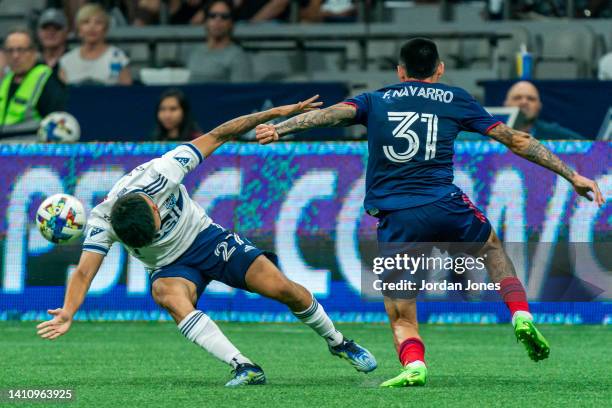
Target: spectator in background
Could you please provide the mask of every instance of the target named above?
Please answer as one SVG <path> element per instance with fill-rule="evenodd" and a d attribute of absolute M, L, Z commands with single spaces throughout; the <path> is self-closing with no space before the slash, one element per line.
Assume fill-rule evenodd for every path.
<path fill-rule="evenodd" d="M 243 20 L 251 22 L 260 22 L 274 20 L 287 21 L 289 14 L 289 0 L 233 0 L 235 11 L 235 19 L 239 21 Z"/>
<path fill-rule="evenodd" d="M 4 49 L 10 71 L 0 82 L 0 136 L 34 134 L 37 130 L 42 118 L 52 112 L 64 110 L 66 97 L 65 89 L 53 75 L 51 68 L 41 63 L 37 63 L 38 57 L 33 34 L 25 28 L 17 28 L 10 31 L 5 40 Z"/>
<path fill-rule="evenodd" d="M 204 22 L 204 0 L 170 0 L 169 5 L 169 24 L 187 24 L 198 25 Z"/>
<path fill-rule="evenodd" d="M 39 18 L 37 26 L 38 26 L 37 35 L 41 47 L 42 61 L 52 69 L 55 76 L 58 77 L 59 73 L 59 60 L 67 51 L 67 39 L 68 35 L 67 22 L 65 15 L 61 10 L 51 8 L 44 11 Z"/>
<path fill-rule="evenodd" d="M 601 57 L 598 64 L 598 80 L 612 80 L 612 52 L 611 52 Z"/>
<path fill-rule="evenodd" d="M 250 59 L 242 49 L 232 41 L 233 19 L 233 11 L 231 2 L 227 0 L 213 0 L 205 5 L 205 27 L 207 34 L 207 43 L 193 49 L 187 60 L 187 67 L 191 72 L 191 82 L 243 82 L 252 80 L 252 68 Z"/>
<path fill-rule="evenodd" d="M 183 92 L 178 89 L 173 88 L 166 91 L 162 94 L 158 103 L 156 113 L 156 119 L 157 125 L 152 138 L 157 141 L 189 141 L 201 135 L 200 129 L 197 123 L 193 118 L 191 114 L 189 103 Z"/>
<path fill-rule="evenodd" d="M 204 13 L 203 8 L 204 4 L 204 0 L 169 0 L 165 1 L 167 8 L 165 17 L 162 17 L 162 0 L 123 0 L 124 9 L 134 25 L 141 26 L 158 24 L 187 25 L 198 25 L 204 23 Z"/>
<path fill-rule="evenodd" d="M 132 85 L 132 79 L 129 67 L 129 59 L 122 50 L 114 46 L 107 44 L 105 38 L 109 27 L 110 17 L 99 4 L 87 4 L 78 11 L 76 18 L 78 34 L 81 40 L 81 45 L 64 55 L 60 61 L 60 76 L 67 84 L 75 84 L 92 83 L 110 85 L 120 84 L 125 85 Z"/>
<path fill-rule="evenodd" d="M 542 109 L 542 105 L 539 93 L 537 89 L 531 82 L 525 81 L 519 81 L 509 89 L 503 106 L 518 107 L 524 116 L 524 123 L 516 129 L 529 133 L 539 140 L 548 139 L 552 140 L 571 139 L 583 139 L 583 137 L 571 130 L 563 127 L 556 123 L 548 122 L 538 119 Z"/>
<path fill-rule="evenodd" d="M 356 8 L 353 0 L 307 0 L 302 2 L 302 6 L 300 12 L 300 20 L 304 22 L 354 22 L 356 19 Z"/>
<path fill-rule="evenodd" d="M 1 79 L 7 74 L 9 70 L 5 54 L 1 49 L 0 52 L 0 79 Z"/>

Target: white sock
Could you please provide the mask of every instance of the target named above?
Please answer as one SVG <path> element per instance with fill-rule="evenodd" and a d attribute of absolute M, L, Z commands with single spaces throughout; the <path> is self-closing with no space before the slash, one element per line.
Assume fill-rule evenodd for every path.
<path fill-rule="evenodd" d="M 235 368 L 238 364 L 247 363 L 253 364 L 250 360 L 242 355 L 238 350 L 221 331 L 214 321 L 201 311 L 195 310 L 190 313 L 178 324 L 178 328 L 185 337 L 203 348 L 217 358 Z"/>
<path fill-rule="evenodd" d="M 524 317 L 531 321 L 533 321 L 533 317 L 529 312 L 525 311 L 521 311 L 519 310 L 514 313 L 512 317 L 512 325 L 515 326 L 517 317 Z"/>
<path fill-rule="evenodd" d="M 406 365 L 406 367 L 414 368 L 424 366 L 422 367 L 426 367 L 426 365 L 423 361 L 419 360 L 415 360 Z"/>
<path fill-rule="evenodd" d="M 296 317 L 305 324 L 313 329 L 318 334 L 325 339 L 330 346 L 336 346 L 342 343 L 344 338 L 340 332 L 336 330 L 333 323 L 323 308 L 313 296 L 313 302 L 309 308 L 301 312 L 292 312 Z"/>

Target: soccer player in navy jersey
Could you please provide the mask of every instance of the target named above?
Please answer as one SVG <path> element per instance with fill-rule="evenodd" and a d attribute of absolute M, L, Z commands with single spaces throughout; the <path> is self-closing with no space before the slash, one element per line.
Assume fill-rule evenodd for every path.
<path fill-rule="evenodd" d="M 369 214 L 379 218 L 378 231 L 379 244 L 432 242 L 465 243 L 471 246 L 470 254 L 483 258 L 490 279 L 500 287 L 500 294 L 510 311 L 515 334 L 518 340 L 524 344 L 531 359 L 537 361 L 547 358 L 550 350 L 548 342 L 534 325 L 522 283 L 517 279 L 514 267 L 488 220 L 453 183 L 453 145 L 458 133 L 463 130 L 485 134 L 507 146 L 513 153 L 553 171 L 570 182 L 577 193 L 602 206 L 604 199 L 596 183 L 576 172 L 529 134 L 515 130 L 496 120 L 463 89 L 438 83 L 444 72 L 444 64 L 440 60 L 435 43 L 422 37 L 409 40 L 402 48 L 397 73 L 401 83 L 363 94 L 322 110 L 305 113 L 275 125 L 259 125 L 256 129 L 257 138 L 261 144 L 271 143 L 288 134 L 319 127 L 349 126 L 355 124 L 367 126 L 369 156 L 366 174 L 365 209 Z M 384 388 L 426 384 L 427 378 L 423 342 L 419 335 L 415 299 L 394 298 L 383 292 L 385 306 L 391 325 L 398 354 L 403 367 L 399 375 L 381 384 Z"/>

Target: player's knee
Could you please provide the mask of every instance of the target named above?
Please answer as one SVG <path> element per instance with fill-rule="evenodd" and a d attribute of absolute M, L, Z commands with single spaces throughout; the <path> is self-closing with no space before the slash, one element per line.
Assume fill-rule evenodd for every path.
<path fill-rule="evenodd" d="M 501 240 L 499 238 L 493 229 L 492 231 L 491 229 L 491 233 L 487 241 L 487 246 L 489 246 L 493 248 L 501 248 L 502 244 Z"/>
<path fill-rule="evenodd" d="M 502 250 L 503 246 L 502 242 L 497 235 L 492 229 L 490 235 L 485 244 L 477 256 L 483 256 L 488 253 L 492 251 L 497 251 Z"/>
<path fill-rule="evenodd" d="M 173 291 L 171 286 L 157 281 L 152 285 L 152 296 L 156 303 L 160 306 L 168 310 L 172 304 L 175 303 L 176 297 L 177 297 L 175 291 Z"/>
<path fill-rule="evenodd" d="M 393 320 L 391 320 L 391 323 L 395 326 L 407 327 L 411 327 L 416 329 L 418 327 L 418 323 L 417 319 L 411 316 L 405 316 L 399 315 Z"/>

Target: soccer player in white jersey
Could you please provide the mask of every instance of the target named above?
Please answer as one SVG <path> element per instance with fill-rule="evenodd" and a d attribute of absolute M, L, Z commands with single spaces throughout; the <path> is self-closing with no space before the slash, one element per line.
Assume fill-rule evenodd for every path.
<path fill-rule="evenodd" d="M 276 300 L 288 306 L 297 318 L 326 340 L 331 353 L 348 361 L 360 372 L 371 372 L 377 365 L 375 358 L 369 351 L 343 336 L 335 327 L 323 308 L 307 289 L 283 275 L 274 263 L 275 256 L 259 249 L 247 240 L 213 222 L 200 206 L 190 198 L 185 188 L 181 183 L 185 175 L 196 167 L 225 142 L 233 139 L 260 124 L 276 118 L 314 109 L 320 105 L 316 96 L 306 101 L 240 117 L 225 123 L 187 144 L 182 145 L 157 158 L 137 167 L 118 181 L 103 202 L 94 208 L 90 215 L 82 254 L 78 265 L 68 284 L 63 307 L 49 311 L 53 318 L 36 326 L 42 338 L 53 340 L 66 333 L 109 249 L 114 242 L 121 242 L 130 254 L 144 263 L 150 275 L 152 296 L 157 303 L 168 311 L 184 336 L 233 368 L 234 376 L 225 386 L 265 384 L 265 376 L 262 369 L 239 351 L 208 316 L 195 307 L 207 284 L 214 280 Z"/>

